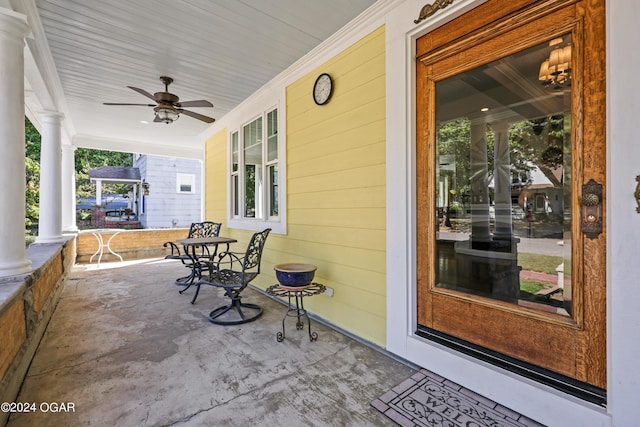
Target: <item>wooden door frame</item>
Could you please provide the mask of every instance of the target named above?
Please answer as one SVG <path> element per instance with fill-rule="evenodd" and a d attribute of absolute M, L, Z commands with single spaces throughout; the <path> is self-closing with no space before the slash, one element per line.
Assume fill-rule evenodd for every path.
<path fill-rule="evenodd" d="M 601 144 L 604 151 L 605 119 L 605 91 L 604 0 L 582 0 L 541 1 L 521 0 L 507 3 L 490 1 L 417 40 L 416 49 L 418 60 L 416 66 L 416 164 L 417 230 L 423 231 L 417 233 L 417 293 L 430 296 L 426 305 L 419 297 L 417 302 L 418 324 L 434 325 L 434 296 L 438 294 L 452 294 L 435 288 L 435 233 L 435 175 L 428 166 L 421 169 L 419 165 L 432 165 L 435 160 L 435 115 L 432 110 L 435 103 L 435 82 L 431 77 L 435 62 L 448 61 L 447 73 L 438 73 L 438 79 L 443 79 L 539 43 L 541 39 L 547 39 L 571 31 L 576 49 L 574 68 L 581 77 L 574 79 L 572 114 L 574 118 L 572 145 L 574 156 L 573 169 L 572 206 L 578 206 L 582 184 L 592 178 L 605 186 L 606 156 L 593 154 L 587 145 L 596 143 Z M 563 331 L 551 346 L 557 350 L 557 359 L 543 367 L 602 389 L 606 388 L 606 268 L 597 268 L 593 263 L 573 262 L 573 278 L 583 283 L 582 287 L 574 286 L 573 302 L 578 309 L 572 318 L 546 317 L 532 311 L 493 301 L 480 302 L 486 309 L 505 314 L 501 321 L 519 316 L 537 317 L 555 330 Z M 572 260 L 605 259 L 605 234 L 593 240 L 585 238 L 580 229 L 579 217 L 575 214 L 572 225 L 573 249 Z M 448 60 L 456 55 L 476 49 L 486 43 L 494 43 L 491 55 L 466 55 L 464 63 Z M 572 345 L 588 351 L 578 351 L 573 364 L 562 364 L 562 352 L 571 351 Z M 520 30 L 528 34 L 513 43 L 500 43 L 501 38 L 506 39 L 509 33 Z M 462 305 L 471 303 L 471 298 L 464 295 L 457 295 L 454 302 Z M 491 344 L 495 351 L 506 352 L 498 337 Z M 530 363 L 525 354 L 507 354 Z M 582 93 L 591 94 L 587 103 L 583 98 Z M 590 298 L 584 298 L 584 291 L 589 288 Z"/>

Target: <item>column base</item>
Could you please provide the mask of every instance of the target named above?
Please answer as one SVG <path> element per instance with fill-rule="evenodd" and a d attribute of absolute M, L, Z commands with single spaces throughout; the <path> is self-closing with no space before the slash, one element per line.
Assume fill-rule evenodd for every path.
<path fill-rule="evenodd" d="M 15 276 L 30 273 L 32 270 L 31 265 L 31 261 L 27 260 L 11 263 L 6 263 L 0 264 L 0 277 Z"/>
<path fill-rule="evenodd" d="M 39 244 L 61 243 L 65 242 L 62 235 L 59 236 L 42 237 L 38 236 L 36 239 L 34 243 Z"/>

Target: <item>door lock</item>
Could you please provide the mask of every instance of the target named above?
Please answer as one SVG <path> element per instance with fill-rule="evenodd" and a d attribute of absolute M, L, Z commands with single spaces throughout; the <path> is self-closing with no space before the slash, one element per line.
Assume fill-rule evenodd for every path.
<path fill-rule="evenodd" d="M 603 210 L 602 206 L 602 185 L 591 179 L 588 183 L 583 185 L 582 192 L 581 206 L 582 220 L 581 219 L 582 230 L 588 239 L 595 239 L 602 233 L 603 225 L 603 221 L 602 214 Z"/>

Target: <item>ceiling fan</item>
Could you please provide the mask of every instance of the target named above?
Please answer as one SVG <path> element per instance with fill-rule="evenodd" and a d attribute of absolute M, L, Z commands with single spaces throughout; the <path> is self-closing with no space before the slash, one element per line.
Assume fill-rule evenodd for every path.
<path fill-rule="evenodd" d="M 213 107 L 213 104 L 205 100 L 197 100 L 193 101 L 179 102 L 179 97 L 168 92 L 168 87 L 173 81 L 172 77 L 162 76 L 159 78 L 165 86 L 165 92 L 157 92 L 152 95 L 148 92 L 142 89 L 131 86 L 126 86 L 129 88 L 155 101 L 156 104 L 111 103 L 103 103 L 104 105 L 127 106 L 143 106 L 154 107 L 155 115 L 154 122 L 162 122 L 169 124 L 178 119 L 180 114 L 184 114 L 207 123 L 213 123 L 216 119 L 184 109 L 184 107 Z"/>

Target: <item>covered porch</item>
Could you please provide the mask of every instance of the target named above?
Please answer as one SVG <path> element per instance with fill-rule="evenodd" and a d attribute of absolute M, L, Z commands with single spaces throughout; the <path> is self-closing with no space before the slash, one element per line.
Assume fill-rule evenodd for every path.
<path fill-rule="evenodd" d="M 268 421 L 298 425 L 309 420 L 303 412 L 312 407 L 318 426 L 326 412 L 339 419 L 340 410 L 322 405 L 329 389 L 305 396 L 299 418 L 288 418 L 282 398 L 271 404 L 270 395 L 284 396 L 264 386 L 299 393 L 288 382 L 326 379 L 319 372 L 326 359 L 310 359 L 303 336 L 290 353 L 289 364 L 271 364 L 277 352 L 288 344 L 275 342 L 276 327 L 263 333 L 254 324 L 235 332 L 213 327 L 182 301 L 170 277 L 148 277 L 142 267 L 124 265 L 109 279 L 118 286 L 94 288 L 112 270 L 102 269 L 86 282 L 75 263 L 82 254 L 75 221 L 74 150 L 78 147 L 195 158 L 205 163 L 206 198 L 202 219 L 223 221 L 223 234 L 244 241 L 251 231 L 274 226 L 270 258 L 256 286 L 267 287 L 274 262 L 309 261 L 319 265 L 320 277 L 336 294 L 313 309 L 319 317 L 374 345 L 383 355 L 404 358 L 547 425 L 631 425 L 637 417 L 639 264 L 636 259 L 640 217 L 637 213 L 637 87 L 629 84 L 638 65 L 638 56 L 628 55 L 638 32 L 638 11 L 630 0 L 583 0 L 578 10 L 599 22 L 596 32 L 585 34 L 601 54 L 602 74 L 583 76 L 574 87 L 598 86 L 598 96 L 575 97 L 598 113 L 599 130 L 576 147 L 605 147 L 606 156 L 584 156 L 604 184 L 604 233 L 597 242 L 598 250 L 573 250 L 584 266 L 599 263 L 598 279 L 574 262 L 575 277 L 595 281 L 600 297 L 588 305 L 603 315 L 593 336 L 601 346 L 598 354 L 586 351 L 579 360 L 600 364 L 599 385 L 607 394 L 598 405 L 417 334 L 416 41 L 450 23 L 473 40 L 476 22 L 466 15 L 481 7 L 500 15 L 485 28 L 509 18 L 498 13 L 498 0 L 264 3 L 225 11 L 224 2 L 164 2 L 163 7 L 149 7 L 152 1 L 87 2 L 87 8 L 75 0 L 0 0 L 4 124 L 0 150 L 1 181 L 7 184 L 0 203 L 0 402 L 50 398 L 50 402 L 71 394 L 58 388 L 55 396 L 38 396 L 38 392 L 69 374 L 72 386 L 90 383 L 89 419 L 70 419 L 69 423 L 102 420 L 125 425 L 131 414 L 143 414 L 138 424 L 167 425 L 193 421 L 227 401 L 235 417 L 248 416 L 246 403 L 275 416 Z M 25 252 L 23 239 L 24 131 L 25 114 L 42 133 L 39 243 Z M 146 91 L 160 90 L 158 76 L 173 76 L 171 89 L 185 99 L 213 100 L 216 106 L 202 111 L 217 121 L 211 126 L 187 116 L 173 124 L 153 123 L 153 104 L 128 108 L 105 106 L 104 103 L 143 102 Z M 211 372 L 218 358 L 247 360 L 242 366 L 261 366 L 265 375 L 258 387 L 251 369 L 225 379 L 238 382 L 233 399 L 224 381 L 228 371 L 196 388 L 192 372 Z M 244 147 L 264 140 L 261 164 L 248 155 L 250 172 L 238 195 L 232 182 L 244 176 L 234 171 L 234 137 L 249 137 Z M 368 407 L 371 396 L 397 383 L 383 374 L 360 396 L 361 387 L 352 387 L 356 406 L 375 418 L 362 420 L 363 425 L 388 422 Z M 329 72 L 335 78 L 335 93 L 330 104 L 320 106 L 312 97 L 315 77 Z M 331 364 L 334 390 L 340 390 L 364 366 L 378 372 L 369 360 L 343 370 Z M 559 5 L 573 8 L 575 1 L 518 0 L 550 17 Z M 76 299 L 70 289 L 108 292 L 73 306 L 77 319 L 62 308 Z M 268 139 L 256 136 L 259 120 L 265 135 L 277 140 L 277 162 L 269 157 Z M 224 354 L 219 343 L 233 342 L 256 352 Z M 133 309 L 130 329 L 123 326 L 120 308 Z M 259 187 L 256 172 L 281 181 Z M 30 417 L 14 415 L 11 423 L 33 424 Z M 42 424 L 58 425 L 66 422 L 51 414 Z M 163 366 L 142 375 L 132 367 Z M 571 198 L 574 214 L 581 209 L 578 193 Z M 418 23 L 418 12 L 440 10 Z M 282 306 L 266 326 L 279 323 Z M 505 334 L 499 345 L 516 347 Z M 336 348 L 318 350 L 319 355 L 336 354 Z M 83 388 L 68 389 L 84 400 Z M 319 342 L 333 332 L 319 330 Z M 209 339 L 211 346 L 187 338 Z M 158 341 L 138 341 L 146 334 Z"/>

